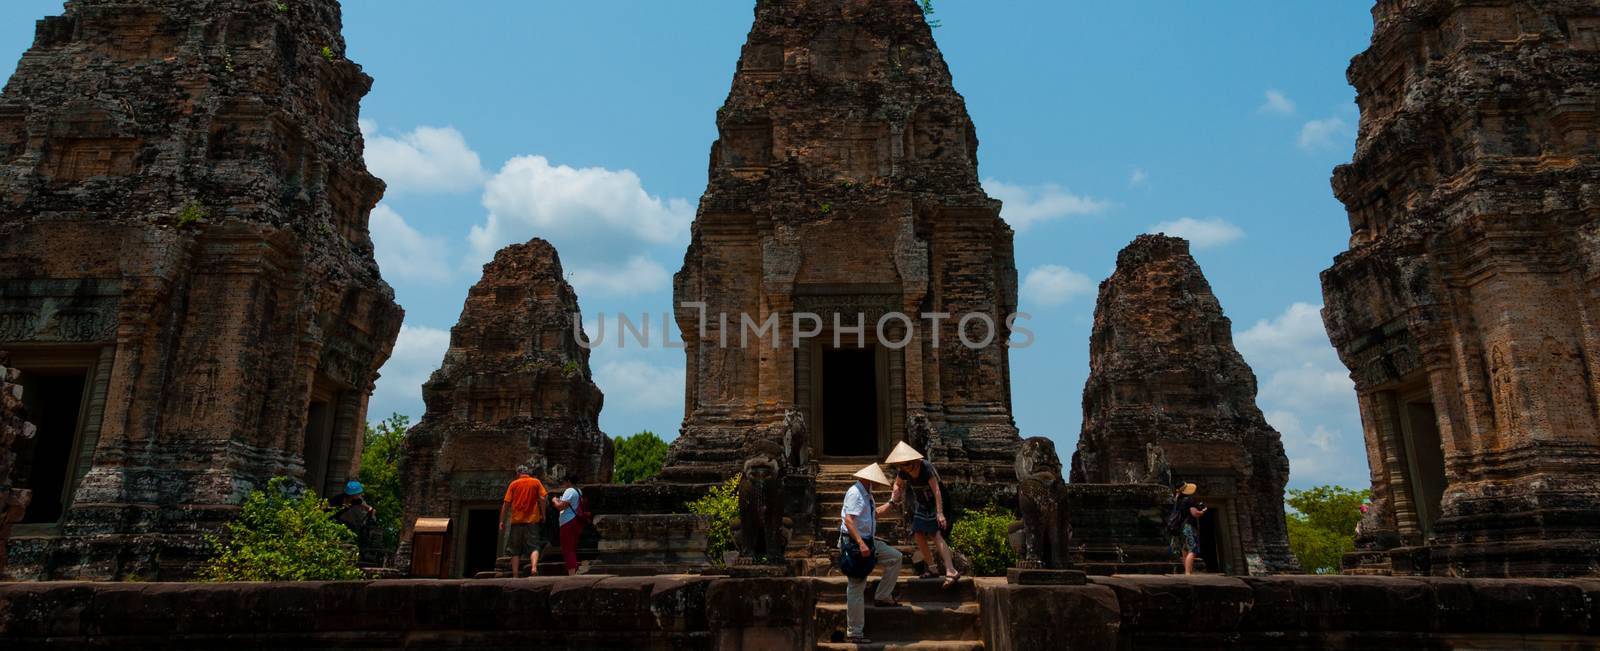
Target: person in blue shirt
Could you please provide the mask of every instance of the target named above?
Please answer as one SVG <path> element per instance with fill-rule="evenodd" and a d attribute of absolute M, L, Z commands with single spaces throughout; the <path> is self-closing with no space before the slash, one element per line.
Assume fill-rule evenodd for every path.
<path fill-rule="evenodd" d="M 875 594 L 874 605 L 878 607 L 901 607 L 892 594 L 897 582 L 903 554 L 882 541 L 874 538 L 876 517 L 889 509 L 890 504 L 876 505 L 869 482 L 888 487 L 890 483 L 878 464 L 872 463 L 853 474 L 858 480 L 847 490 L 841 510 L 840 550 L 853 549 L 864 555 L 875 555 L 878 566 L 883 569 L 883 575 Z M 864 601 L 867 577 L 856 578 L 852 577 L 847 580 L 847 641 L 856 644 L 870 644 L 864 634 L 865 612 Z"/>
<path fill-rule="evenodd" d="M 583 528 L 583 521 L 578 517 L 582 493 L 575 485 L 577 479 L 576 475 L 568 474 L 562 480 L 560 487 L 563 491 L 559 497 L 551 497 L 552 504 L 561 512 L 558 519 L 559 527 L 560 547 L 568 576 L 576 574 L 579 565 L 576 552 L 580 535 Z"/>

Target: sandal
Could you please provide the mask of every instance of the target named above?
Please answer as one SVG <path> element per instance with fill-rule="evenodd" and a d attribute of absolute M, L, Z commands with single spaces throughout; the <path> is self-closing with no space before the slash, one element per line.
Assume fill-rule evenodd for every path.
<path fill-rule="evenodd" d="M 859 645 L 867 645 L 872 644 L 871 640 L 864 636 L 849 636 L 845 638 L 847 643 Z"/>
<path fill-rule="evenodd" d="M 943 589 L 948 589 L 956 586 L 962 577 L 961 573 L 958 572 L 954 574 L 946 577 L 942 586 Z"/>

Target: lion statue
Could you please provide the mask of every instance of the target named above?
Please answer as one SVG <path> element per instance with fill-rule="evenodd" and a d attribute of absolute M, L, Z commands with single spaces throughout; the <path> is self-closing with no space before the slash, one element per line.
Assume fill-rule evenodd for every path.
<path fill-rule="evenodd" d="M 1015 471 L 1019 482 L 1018 495 L 1021 520 L 1010 526 L 1010 541 L 1019 558 L 1019 566 L 1026 568 L 1071 569 L 1070 546 L 1071 528 L 1067 500 L 1067 484 L 1063 481 L 1061 464 L 1053 442 L 1045 437 L 1031 437 L 1022 442 L 1015 459 Z"/>
<path fill-rule="evenodd" d="M 731 524 L 741 564 L 761 562 L 781 564 L 787 539 L 787 528 L 792 525 L 785 515 L 782 487 L 786 469 L 784 461 L 785 451 L 779 443 L 765 439 L 753 439 L 744 446 L 743 472 L 738 491 L 739 518 Z"/>

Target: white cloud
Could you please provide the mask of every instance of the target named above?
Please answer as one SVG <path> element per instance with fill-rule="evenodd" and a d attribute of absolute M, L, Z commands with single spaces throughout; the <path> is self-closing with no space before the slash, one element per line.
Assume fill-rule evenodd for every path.
<path fill-rule="evenodd" d="M 1307 121 L 1300 130 L 1297 141 L 1298 146 L 1304 151 L 1313 151 L 1329 149 L 1340 145 L 1354 135 L 1354 131 L 1346 120 L 1338 116 L 1333 116 L 1326 118 Z"/>
<path fill-rule="evenodd" d="M 1085 275 L 1062 266 L 1048 264 L 1035 267 L 1026 276 L 1020 291 L 1024 299 L 1033 305 L 1046 306 L 1054 306 L 1063 304 L 1079 295 L 1091 293 L 1095 290 L 1095 283 Z"/>
<path fill-rule="evenodd" d="M 619 404 L 623 410 L 655 410 L 681 408 L 684 402 L 684 368 L 659 366 L 639 359 L 607 360 L 594 369 L 594 380 L 605 394 L 607 409 L 616 408 Z"/>
<path fill-rule="evenodd" d="M 452 127 L 438 127 L 420 126 L 408 133 L 395 137 L 377 134 L 377 124 L 368 119 L 360 122 L 365 141 L 365 159 L 370 172 L 385 181 L 390 194 L 469 191 L 480 186 L 485 176 L 478 154 L 467 145 L 461 133 Z"/>
<path fill-rule="evenodd" d="M 578 268 L 570 273 L 569 280 L 580 296 L 599 295 L 626 296 L 654 292 L 670 286 L 671 274 L 660 264 L 645 256 L 635 256 L 619 266 L 592 268 Z"/>
<path fill-rule="evenodd" d="M 1348 487 L 1365 487 L 1369 476 L 1353 384 L 1328 340 L 1320 314 L 1320 306 L 1297 301 L 1276 317 L 1261 320 L 1235 336 L 1236 346 L 1262 379 L 1258 399 L 1268 421 L 1282 434 L 1286 452 L 1290 458 L 1293 485 L 1300 487 L 1334 482 Z"/>
<path fill-rule="evenodd" d="M 1071 193 L 1055 184 L 1046 184 L 1035 186 L 1024 186 L 1008 183 L 991 178 L 983 180 L 983 187 L 988 194 L 1003 202 L 1002 217 L 1018 231 L 1024 231 L 1033 224 L 1071 216 L 1097 214 L 1103 212 L 1110 206 L 1109 202 Z"/>
<path fill-rule="evenodd" d="M 1129 187 L 1140 187 L 1145 185 L 1149 182 L 1149 177 L 1146 171 L 1141 168 L 1134 168 L 1130 174 L 1129 183 Z"/>
<path fill-rule="evenodd" d="M 380 204 L 373 209 L 370 220 L 370 230 L 378 263 L 386 278 L 416 281 L 426 283 L 438 283 L 448 281 L 451 275 L 447 259 L 447 247 L 443 239 L 426 236 L 410 226 L 402 216 L 385 204 Z"/>
<path fill-rule="evenodd" d="M 1145 232 L 1154 233 L 1162 233 L 1187 239 L 1198 249 L 1211 248 L 1232 242 L 1244 236 L 1242 229 L 1220 218 L 1205 219 L 1205 220 L 1186 217 L 1177 220 L 1164 222 L 1153 225 Z"/>
<path fill-rule="evenodd" d="M 1257 109 L 1257 113 L 1281 115 L 1291 115 L 1296 112 L 1296 104 L 1278 89 L 1269 89 L 1264 92 L 1265 102 Z"/>
<path fill-rule="evenodd" d="M 599 167 L 579 168 L 551 164 L 544 156 L 530 155 L 511 159 L 487 182 L 482 200 L 489 213 L 486 223 L 472 228 L 468 238 L 478 259 L 487 261 L 497 249 L 514 242 L 522 242 L 536 235 L 552 240 L 565 255 L 584 245 L 580 257 L 612 255 L 629 249 L 617 246 L 620 240 L 637 244 L 671 244 L 684 240 L 693 217 L 693 209 L 685 199 L 663 199 L 646 193 L 638 176 L 630 170 L 615 171 Z"/>
<path fill-rule="evenodd" d="M 413 422 L 420 419 L 424 411 L 421 395 L 421 386 L 440 365 L 449 346 L 450 334 L 445 330 L 418 326 L 402 325 L 393 353 L 382 368 L 368 410 L 368 420 L 378 420 L 396 412 L 413 416 Z"/>

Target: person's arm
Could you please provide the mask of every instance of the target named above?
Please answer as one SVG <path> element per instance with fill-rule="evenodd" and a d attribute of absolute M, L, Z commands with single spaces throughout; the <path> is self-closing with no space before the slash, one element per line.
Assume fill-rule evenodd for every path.
<path fill-rule="evenodd" d="M 569 501 L 565 500 L 560 497 L 552 497 L 551 501 L 554 506 L 559 509 L 566 509 L 569 505 Z"/>
<path fill-rule="evenodd" d="M 857 516 L 850 514 L 846 514 L 844 518 L 844 523 L 850 535 L 857 544 L 863 555 L 871 555 L 872 551 L 858 531 L 855 520 Z"/>
<path fill-rule="evenodd" d="M 931 476 L 929 480 L 930 487 L 934 497 L 936 511 L 936 515 L 938 526 L 942 529 L 947 526 L 946 519 L 942 509 L 942 491 L 937 476 Z"/>
<path fill-rule="evenodd" d="M 510 505 L 510 501 L 503 501 L 501 507 L 499 515 L 499 528 L 503 530 L 506 522 L 508 509 Z"/>
<path fill-rule="evenodd" d="M 1191 506 L 1189 510 L 1192 516 L 1197 519 L 1201 517 L 1206 513 L 1208 509 L 1202 509 Z"/>
<path fill-rule="evenodd" d="M 889 509 L 897 504 L 897 497 L 900 493 L 900 480 L 896 479 L 890 500 L 875 507 L 875 513 L 881 515 L 887 512 Z"/>

